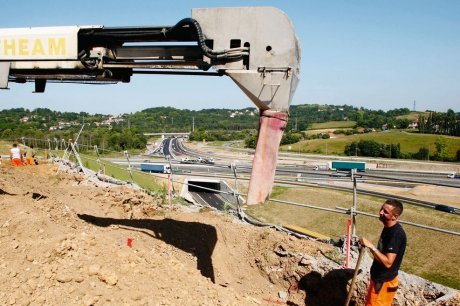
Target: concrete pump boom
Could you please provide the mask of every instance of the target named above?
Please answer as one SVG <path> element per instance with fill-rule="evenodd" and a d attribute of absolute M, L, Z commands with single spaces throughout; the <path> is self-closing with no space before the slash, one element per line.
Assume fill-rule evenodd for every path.
<path fill-rule="evenodd" d="M 280 141 L 287 123 L 289 108 L 298 80 L 300 65 L 300 46 L 291 22 L 284 13 L 274 7 L 245 7 L 241 8 L 212 8 L 192 9 L 192 17 L 181 20 L 175 26 L 149 27 L 120 27 L 82 26 L 0 29 L 0 88 L 7 88 L 9 82 L 23 83 L 35 82 L 35 92 L 44 92 L 47 82 L 98 83 L 129 82 L 133 74 L 175 74 L 229 76 L 243 91 L 260 110 L 258 142 L 254 158 L 247 203 L 252 204 L 262 203 L 269 197 L 273 184 Z"/>

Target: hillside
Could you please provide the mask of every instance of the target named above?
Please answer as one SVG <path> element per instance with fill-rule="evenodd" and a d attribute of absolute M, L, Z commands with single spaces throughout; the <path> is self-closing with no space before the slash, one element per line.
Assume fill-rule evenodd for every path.
<path fill-rule="evenodd" d="M 303 239 L 269 228 L 258 228 L 206 209 L 182 206 L 164 206 L 159 199 L 153 198 L 132 187 L 116 187 L 71 172 L 57 175 L 55 166 L 46 165 L 12 168 L 6 161 L 0 167 L 0 242 L 3 247 L 0 253 L 0 305 L 286 305 L 342 305 L 346 292 L 346 285 L 351 276 L 351 270 L 342 269 L 334 260 L 340 250 L 329 245 Z M 455 305 L 460 299 L 455 291 L 404 274 L 396 305 L 424 305 L 437 299 L 432 305 Z M 360 272 L 357 284 L 356 305 L 362 305 L 368 274 Z M 368 271 L 370 261 L 367 256 L 362 271 Z M 442 301 L 445 294 L 457 300 Z"/>
<path fill-rule="evenodd" d="M 387 145 L 391 144 L 395 145 L 400 144 L 401 152 L 408 153 L 415 153 L 422 148 L 426 147 L 432 157 L 436 152 L 435 142 L 439 139 L 443 139 L 447 146 L 447 156 L 454 158 L 458 150 L 460 150 L 460 138 L 456 137 L 440 135 L 426 134 L 409 133 L 402 131 L 393 130 L 391 131 L 366 133 L 347 136 L 343 135 L 334 135 L 334 138 L 326 139 L 303 140 L 297 143 L 290 145 L 290 150 L 294 152 L 310 153 L 331 154 L 344 155 L 345 146 L 361 140 L 371 140 Z M 289 151 L 289 146 L 282 146 L 280 150 Z"/>

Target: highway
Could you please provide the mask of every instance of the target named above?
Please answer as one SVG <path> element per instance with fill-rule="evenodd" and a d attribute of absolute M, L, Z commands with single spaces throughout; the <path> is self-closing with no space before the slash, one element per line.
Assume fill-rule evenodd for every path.
<path fill-rule="evenodd" d="M 236 161 L 228 156 L 204 154 L 185 147 L 180 138 L 164 139 L 161 148 L 161 155 L 170 156 L 173 173 L 177 175 L 188 175 L 218 178 L 230 178 L 234 176 L 232 166 L 236 167 L 236 171 L 239 178 L 249 179 L 252 167 L 250 161 L 239 161 L 237 165 L 231 165 Z M 349 174 L 326 170 L 314 171 L 311 166 L 306 165 L 296 156 L 293 160 L 299 160 L 298 164 L 292 162 L 284 163 L 279 162 L 276 170 L 275 183 L 283 185 L 312 186 L 350 191 L 352 190 L 352 182 Z M 404 188 L 411 188 L 418 185 L 428 184 L 447 187 L 460 188 L 460 179 L 448 178 L 445 173 L 406 171 L 379 169 L 377 170 L 367 170 L 363 173 L 358 173 L 356 177 L 359 184 L 363 183 Z M 192 197 L 202 205 L 210 205 L 220 210 L 225 210 L 225 202 L 219 194 L 204 190 L 191 190 Z M 437 209 L 440 204 L 400 197 L 400 200 L 419 206 Z M 204 158 L 213 158 L 216 163 L 211 165 L 199 163 L 186 164 L 179 162 L 186 157 L 193 159 Z M 359 193 L 383 197 L 396 196 L 359 188 Z M 139 163 L 149 161 L 144 158 L 136 157 L 129 160 L 133 167 L 139 167 Z M 113 162 L 120 164 L 127 164 L 126 159 L 109 159 Z M 455 209 L 455 213 L 459 213 L 459 209 Z M 169 163 L 165 159 L 162 163 Z M 287 161 L 286 156 L 282 161 Z"/>
<path fill-rule="evenodd" d="M 231 158 L 224 158 L 221 156 L 213 156 L 194 151 L 189 149 L 184 146 L 181 138 L 163 139 L 161 155 L 166 156 L 171 156 L 171 164 L 174 173 L 188 175 L 195 174 L 208 175 L 214 177 L 221 175 L 234 175 L 231 166 L 235 161 Z M 398 186 L 403 187 L 405 186 L 410 187 L 416 184 L 429 184 L 448 187 L 460 188 L 460 179 L 456 179 L 448 178 L 446 174 L 427 172 L 401 171 L 380 169 L 378 170 L 367 170 L 363 173 L 358 173 L 357 177 L 360 182 L 378 183 L 384 185 Z M 314 171 L 311 166 L 301 164 L 285 163 L 278 163 L 276 174 L 277 179 L 296 180 L 306 182 L 345 181 L 351 181 L 347 174 L 329 170 Z M 212 165 L 199 163 L 193 164 L 184 164 L 179 161 L 184 157 L 195 158 L 213 158 L 216 163 Z M 238 175 L 250 175 L 252 168 L 250 161 L 239 161 L 235 166 Z M 130 159 L 131 165 L 138 168 L 140 163 L 149 161 L 146 158 L 134 157 Z M 111 158 L 110 161 L 119 164 L 127 165 L 127 160 L 121 158 L 117 159 Z M 158 163 L 169 163 L 165 160 Z"/>
<path fill-rule="evenodd" d="M 204 206 L 210 205 L 221 211 L 223 211 L 228 208 L 225 207 L 225 202 L 222 198 L 218 193 L 214 193 L 207 191 L 192 191 L 190 193 L 196 202 Z"/>

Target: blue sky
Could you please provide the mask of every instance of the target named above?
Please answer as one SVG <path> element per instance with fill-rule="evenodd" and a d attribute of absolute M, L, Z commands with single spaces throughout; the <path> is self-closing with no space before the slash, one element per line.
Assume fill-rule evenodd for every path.
<path fill-rule="evenodd" d="M 190 17 L 192 7 L 274 6 L 284 11 L 293 23 L 302 47 L 302 56 L 300 82 L 291 104 L 345 104 L 372 109 L 386 110 L 403 107 L 412 108 L 415 100 L 417 110 L 428 110 L 445 111 L 450 108 L 460 112 L 460 1 L 391 0 L 381 1 L 253 1 L 249 0 L 241 1 L 156 1 L 150 0 L 113 1 L 100 0 L 58 1 L 52 0 L 30 1 L 5 1 L 0 1 L 0 28 L 20 27 L 75 25 L 133 26 L 150 26 L 173 25 L 183 18 Z M 10 90 L 0 90 L 0 109 L 19 107 L 29 108 L 46 107 L 53 110 L 111 114 L 132 113 L 146 108 L 160 106 L 171 106 L 182 109 L 229 108 L 253 107 L 252 103 L 228 77 L 219 78 L 188 76 L 135 75 L 129 84 L 100 86 L 65 84 L 48 84 L 45 94 L 33 94 L 33 84 L 10 84 Z"/>

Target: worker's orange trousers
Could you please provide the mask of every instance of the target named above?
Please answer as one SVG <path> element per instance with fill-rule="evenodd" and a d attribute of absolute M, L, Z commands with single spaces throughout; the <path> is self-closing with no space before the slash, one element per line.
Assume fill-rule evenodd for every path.
<path fill-rule="evenodd" d="M 22 160 L 17 158 L 11 160 L 14 167 L 15 166 L 22 166 Z"/>
<path fill-rule="evenodd" d="M 399 283 L 398 278 L 396 277 L 389 281 L 383 283 L 380 290 L 377 294 L 374 287 L 375 283 L 371 278 L 368 294 L 366 300 L 366 306 L 391 306 L 397 290 Z"/>
<path fill-rule="evenodd" d="M 26 157 L 26 164 L 29 165 L 33 165 L 34 163 L 34 158 L 32 157 Z"/>

